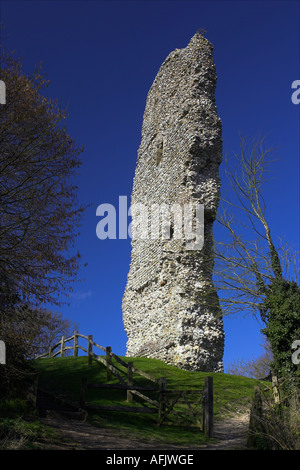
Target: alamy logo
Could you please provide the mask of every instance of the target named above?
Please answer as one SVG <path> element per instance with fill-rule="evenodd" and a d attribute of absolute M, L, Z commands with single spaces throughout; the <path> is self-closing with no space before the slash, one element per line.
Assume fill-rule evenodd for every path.
<path fill-rule="evenodd" d="M 1 80 L 0 81 L 0 104 L 6 104 L 6 87 L 5 83 Z"/>
<path fill-rule="evenodd" d="M 6 347 L 4 341 L 0 340 L 0 364 L 6 364 Z"/>
<path fill-rule="evenodd" d="M 300 340 L 295 340 L 292 344 L 292 349 L 296 349 L 296 351 L 292 354 L 292 363 L 296 365 L 300 364 Z M 297 349 L 295 348 L 299 348 Z"/>
<path fill-rule="evenodd" d="M 195 203 L 187 203 L 182 205 L 178 203 L 166 204 L 164 203 L 160 204 L 156 203 L 149 205 L 140 203 L 132 204 L 128 210 L 127 201 L 127 196 L 119 196 L 119 203 L 118 226 L 118 239 L 126 239 L 129 237 L 135 240 L 176 240 L 185 239 L 187 250 L 202 250 L 204 242 L 204 208 L 203 204 Z M 117 239 L 117 212 L 115 208 L 112 204 L 102 204 L 97 207 L 96 215 L 102 217 L 98 223 L 96 229 L 97 237 L 102 240 L 107 239 Z M 128 224 L 128 217 L 132 217 L 132 221 Z"/>
<path fill-rule="evenodd" d="M 294 80 L 291 87 L 292 89 L 296 89 L 297 90 L 293 92 L 291 97 L 292 103 L 297 105 L 298 104 L 300 103 L 300 80 Z"/>

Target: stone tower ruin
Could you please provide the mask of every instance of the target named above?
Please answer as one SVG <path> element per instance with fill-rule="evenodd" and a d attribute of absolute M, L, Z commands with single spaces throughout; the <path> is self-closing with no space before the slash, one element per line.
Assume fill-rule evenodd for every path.
<path fill-rule="evenodd" d="M 221 372 L 223 368 L 224 335 L 222 318 L 217 293 L 212 283 L 213 260 L 213 238 L 212 231 L 218 205 L 220 187 L 219 168 L 222 158 L 222 127 L 215 102 L 216 72 L 213 57 L 213 45 L 198 32 L 185 48 L 171 52 L 160 68 L 148 94 L 143 120 L 142 134 L 132 192 L 131 205 L 144 208 L 144 217 L 148 216 L 146 228 L 153 228 L 143 236 L 133 236 L 130 268 L 122 304 L 124 325 L 128 339 L 126 356 L 144 356 L 160 359 L 183 369 Z M 162 218 L 150 218 L 146 208 L 171 206 L 175 205 L 180 209 L 189 203 L 194 207 L 204 207 L 204 243 L 201 249 L 191 249 L 190 241 L 185 232 L 179 237 L 174 228 L 175 215 L 163 235 L 152 236 L 161 225 Z M 134 216 L 133 212 L 132 219 L 134 228 Z"/>

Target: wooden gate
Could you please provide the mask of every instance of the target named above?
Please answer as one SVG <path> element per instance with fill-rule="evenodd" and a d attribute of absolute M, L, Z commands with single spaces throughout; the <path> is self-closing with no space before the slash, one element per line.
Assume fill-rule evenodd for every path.
<path fill-rule="evenodd" d="M 178 418 L 182 419 L 185 426 L 187 423 L 187 415 L 192 416 L 200 430 L 203 431 L 206 437 L 212 437 L 213 433 L 213 381 L 212 377 L 205 377 L 205 385 L 203 390 L 166 390 L 166 379 L 162 377 L 158 381 L 158 387 L 144 387 L 133 385 L 133 380 L 126 385 L 120 384 L 98 384 L 88 383 L 87 378 L 82 379 L 80 398 L 80 406 L 87 411 L 112 411 L 157 414 L 157 425 L 160 426 L 167 420 L 170 415 L 174 416 L 179 424 Z M 134 395 L 143 401 L 144 406 L 120 405 L 96 405 L 87 403 L 87 389 L 123 390 L 127 395 L 127 402 L 131 405 Z M 155 392 L 159 395 L 157 400 L 144 394 L 148 392 Z M 198 400 L 191 398 L 196 395 Z M 202 412 L 197 411 L 198 406 Z"/>

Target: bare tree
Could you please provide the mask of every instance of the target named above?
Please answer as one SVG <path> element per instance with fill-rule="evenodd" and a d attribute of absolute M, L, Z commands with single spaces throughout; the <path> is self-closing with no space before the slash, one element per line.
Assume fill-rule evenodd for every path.
<path fill-rule="evenodd" d="M 2 51 L 1 78 L 6 84 L 6 104 L 0 106 L 0 278 L 3 283 L 13 284 L 18 294 L 24 301 L 39 304 L 44 302 L 57 303 L 59 294 L 63 292 L 69 292 L 78 270 L 79 262 L 79 254 L 72 252 L 83 209 L 78 205 L 77 190 L 74 177 L 80 165 L 79 155 L 82 151 L 67 132 L 63 124 L 66 114 L 55 101 L 45 97 L 41 92 L 50 84 L 43 77 L 38 69 L 30 76 L 22 72 L 20 60 L 15 60 L 10 54 Z"/>
<path fill-rule="evenodd" d="M 64 318 L 62 314 L 57 312 L 39 308 L 34 309 L 24 306 L 16 312 L 16 316 L 23 320 L 18 322 L 18 326 L 16 325 L 19 334 L 19 338 L 24 337 L 26 338 L 27 350 L 31 358 L 49 351 L 49 348 L 59 341 L 62 336 L 68 337 L 72 335 L 75 330 L 78 330 L 78 325 L 66 318 Z"/>
<path fill-rule="evenodd" d="M 234 156 L 232 160 L 226 159 L 226 172 L 230 186 L 230 195 L 222 197 L 218 214 L 217 220 L 223 229 L 223 237 L 221 241 L 215 241 L 215 261 L 214 282 L 220 294 L 220 299 L 224 314 L 247 312 L 256 315 L 261 312 L 266 296 L 267 288 L 273 279 L 292 279 L 296 281 L 299 279 L 299 262 L 298 253 L 286 242 L 279 241 L 275 244 L 274 239 L 266 213 L 266 204 L 263 193 L 264 185 L 269 179 L 269 168 L 274 159 L 274 149 L 264 145 L 264 139 L 259 137 L 248 144 L 245 139 L 241 138 L 240 153 Z"/>
<path fill-rule="evenodd" d="M 257 379 L 266 379 L 270 374 L 271 364 L 273 360 L 273 355 L 269 344 L 267 340 L 265 340 L 263 345 L 263 353 L 259 357 L 246 360 L 242 359 L 235 359 L 228 364 L 226 372 L 229 374 L 242 376 L 249 377 Z"/>

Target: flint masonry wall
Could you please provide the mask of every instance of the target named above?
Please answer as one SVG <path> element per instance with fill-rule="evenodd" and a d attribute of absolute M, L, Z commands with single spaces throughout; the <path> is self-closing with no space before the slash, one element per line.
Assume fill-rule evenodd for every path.
<path fill-rule="evenodd" d="M 131 262 L 123 302 L 123 322 L 128 339 L 127 346 L 127 356 L 144 356 L 157 358 L 187 370 L 223 371 L 224 330 L 218 298 L 212 282 L 213 259 L 212 244 L 212 230 L 218 205 L 220 184 L 219 168 L 222 158 L 222 130 L 215 103 L 216 72 L 213 57 L 213 47 L 209 41 L 197 32 L 186 48 L 173 51 L 163 63 L 148 94 L 142 128 L 142 134 L 133 186 L 131 204 L 141 203 L 149 207 L 154 204 L 171 204 L 199 203 L 204 205 L 204 247 L 200 250 L 187 249 L 187 238 L 176 239 L 171 233 L 171 239 L 132 239 Z"/>

